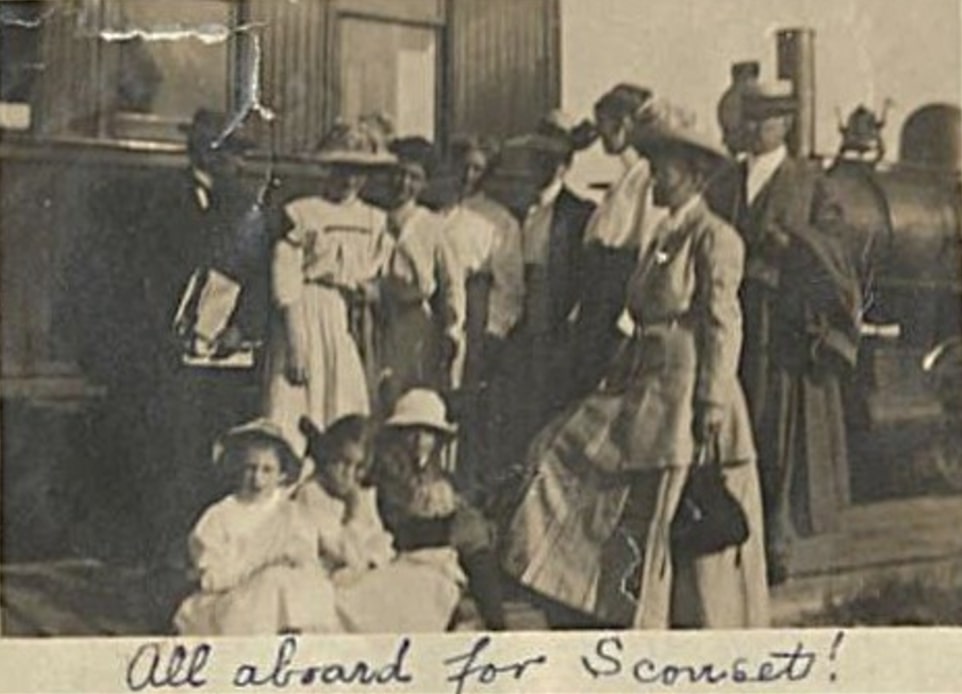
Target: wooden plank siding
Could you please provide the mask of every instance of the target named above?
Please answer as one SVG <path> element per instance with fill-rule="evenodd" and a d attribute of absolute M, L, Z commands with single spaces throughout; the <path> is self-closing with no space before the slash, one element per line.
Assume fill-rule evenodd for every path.
<path fill-rule="evenodd" d="M 312 149 L 320 139 L 331 118 L 329 113 L 331 76 L 329 58 L 332 6 L 330 0 L 312 0 L 298 3 L 280 2 L 273 0 L 249 0 L 246 21 L 265 25 L 259 32 L 261 39 L 262 59 L 261 78 L 263 102 L 278 114 L 274 123 L 257 122 L 254 127 L 255 136 L 264 149 L 280 154 L 300 154 Z"/>
<path fill-rule="evenodd" d="M 482 133 L 500 136 L 508 136 L 532 128 L 542 114 L 560 104 L 560 59 L 559 0 L 450 0 L 449 7 L 445 110 L 449 133 Z"/>
<path fill-rule="evenodd" d="M 35 134 L 41 137 L 58 136 L 68 133 L 79 136 L 96 137 L 98 127 L 98 116 L 101 105 L 99 59 L 100 46 L 96 36 L 100 18 L 96 7 L 84 7 L 76 0 L 61 0 L 53 4 L 60 10 L 50 13 L 43 27 L 41 46 L 43 69 L 35 98 L 37 113 L 34 123 Z"/>

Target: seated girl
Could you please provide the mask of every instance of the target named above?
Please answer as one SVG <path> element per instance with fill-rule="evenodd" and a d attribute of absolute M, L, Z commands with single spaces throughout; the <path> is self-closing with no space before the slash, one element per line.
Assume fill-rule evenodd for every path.
<path fill-rule="evenodd" d="M 447 547 L 457 551 L 459 562 L 468 578 L 469 587 L 487 630 L 501 630 L 506 628 L 501 590 L 501 575 L 494 548 L 493 531 L 485 517 L 456 491 L 444 460 L 444 452 L 456 429 L 447 419 L 447 409 L 441 397 L 432 390 L 415 388 L 404 394 L 397 402 L 378 441 L 374 473 L 381 516 L 394 536 L 397 549 L 401 552 Z"/>
<path fill-rule="evenodd" d="M 460 598 L 464 577 L 459 568 L 455 551 L 448 547 L 436 547 L 395 555 L 393 536 L 382 526 L 375 489 L 364 484 L 368 464 L 368 422 L 364 416 L 352 415 L 336 420 L 323 434 L 306 418 L 301 420 L 301 429 L 308 441 L 308 454 L 316 465 L 316 475 L 299 489 L 297 499 L 305 515 L 311 519 L 322 564 L 330 572 L 335 588 L 335 603 L 341 630 L 351 633 L 404 632 L 439 632 L 448 626 Z"/>
<path fill-rule="evenodd" d="M 173 620 L 177 632 L 188 635 L 263 635 L 292 632 L 325 632 L 337 630 L 333 590 L 326 571 L 318 561 L 310 527 L 291 498 L 291 489 L 286 482 L 297 478 L 299 461 L 275 425 L 263 419 L 228 431 L 215 449 L 215 462 L 236 478 L 236 491 L 206 509 L 188 539 L 192 559 L 200 587 L 181 604 Z"/>

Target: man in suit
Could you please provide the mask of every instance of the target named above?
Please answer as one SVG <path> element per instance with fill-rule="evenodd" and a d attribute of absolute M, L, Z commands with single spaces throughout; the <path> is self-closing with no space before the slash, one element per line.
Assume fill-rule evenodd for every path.
<path fill-rule="evenodd" d="M 785 146 L 795 107 L 793 96 L 772 86 L 761 85 L 745 93 L 742 106 L 749 142 L 748 156 L 716 181 L 708 197 L 716 212 L 730 221 L 742 235 L 747 247 L 745 276 L 741 291 L 745 337 L 740 368 L 758 446 L 766 508 L 770 580 L 775 584 L 786 578 L 789 550 L 796 535 L 833 529 L 838 509 L 847 501 L 847 451 L 839 379 L 855 363 L 860 298 L 857 278 L 843 245 L 844 222 L 831 190 L 816 165 L 792 157 Z"/>
<path fill-rule="evenodd" d="M 595 209 L 594 204 L 577 196 L 565 183 L 565 175 L 572 163 L 575 151 L 584 147 L 590 139 L 583 137 L 583 130 L 560 113 L 552 113 L 545 118 L 536 132 L 509 142 L 506 148 L 519 148 L 527 154 L 527 175 L 533 194 L 521 231 L 525 294 L 523 316 L 519 325 L 513 358 L 519 390 L 516 401 L 523 404 L 523 411 L 517 414 L 521 448 L 517 453 L 522 455 L 529 439 L 549 420 L 569 403 L 575 393 L 577 367 L 575 334 L 578 308 L 584 295 L 585 227 Z"/>

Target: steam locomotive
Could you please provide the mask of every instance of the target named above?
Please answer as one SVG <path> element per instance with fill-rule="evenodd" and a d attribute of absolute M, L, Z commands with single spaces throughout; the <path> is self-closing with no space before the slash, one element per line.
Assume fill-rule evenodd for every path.
<path fill-rule="evenodd" d="M 897 161 L 884 164 L 884 119 L 860 105 L 840 127 L 841 143 L 834 157 L 821 157 L 814 154 L 814 33 L 806 28 L 778 32 L 778 76 L 792 82 L 799 109 L 792 143 L 796 153 L 823 167 L 839 196 L 850 231 L 849 247 L 861 271 L 864 292 L 862 341 L 857 370 L 847 387 L 847 415 L 853 464 L 852 493 L 856 499 L 907 491 L 962 491 L 962 227 L 962 117 L 957 105 L 927 104 L 914 111 L 903 124 Z"/>

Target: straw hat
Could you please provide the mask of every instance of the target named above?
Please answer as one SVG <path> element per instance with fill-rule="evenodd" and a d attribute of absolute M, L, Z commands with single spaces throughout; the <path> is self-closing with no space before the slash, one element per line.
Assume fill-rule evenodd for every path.
<path fill-rule="evenodd" d="M 316 161 L 326 164 L 363 167 L 392 165 L 397 161 L 392 155 L 381 147 L 379 141 L 369 129 L 339 121 L 335 124 L 322 139 L 317 148 Z"/>
<path fill-rule="evenodd" d="M 783 80 L 776 82 L 761 82 L 751 85 L 742 95 L 742 112 L 744 118 L 752 120 L 763 120 L 768 118 L 796 114 L 798 103 L 790 82 Z"/>
<path fill-rule="evenodd" d="M 642 155 L 650 156 L 666 149 L 680 149 L 691 155 L 699 162 L 711 169 L 728 161 L 728 155 L 715 141 L 698 129 L 694 114 L 672 103 L 662 100 L 653 100 L 645 109 L 633 138 L 633 144 Z"/>
<path fill-rule="evenodd" d="M 448 421 L 446 406 L 439 394 L 432 390 L 421 388 L 417 388 L 408 391 L 397 401 L 392 414 L 385 423 L 389 427 L 426 427 L 447 434 L 454 434 L 457 428 Z"/>
<path fill-rule="evenodd" d="M 265 444 L 272 448 L 278 457 L 282 471 L 289 473 L 293 478 L 297 476 L 301 468 L 302 462 L 284 436 L 279 426 L 272 421 L 263 418 L 259 418 L 231 429 L 217 439 L 213 447 L 212 459 L 216 465 L 221 465 L 226 454 L 237 447 L 253 444 Z"/>

